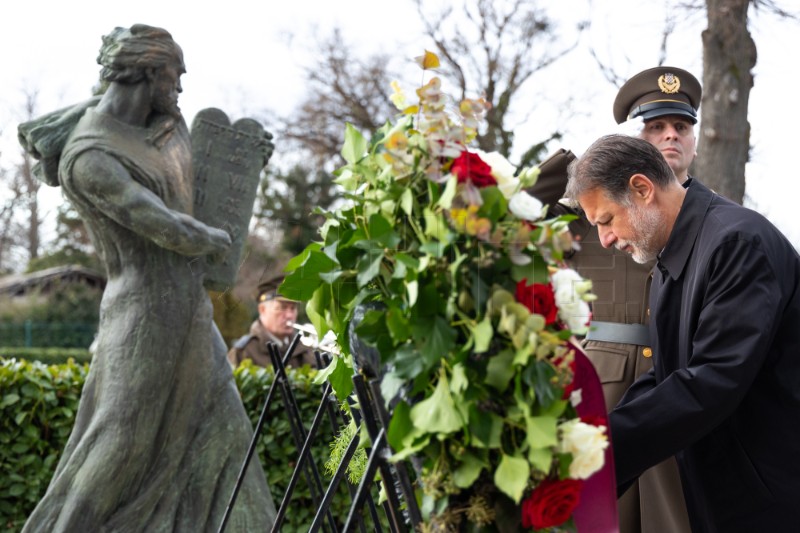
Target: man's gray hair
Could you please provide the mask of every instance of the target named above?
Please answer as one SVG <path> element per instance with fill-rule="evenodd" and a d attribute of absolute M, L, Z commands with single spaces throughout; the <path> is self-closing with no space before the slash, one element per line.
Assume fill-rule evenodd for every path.
<path fill-rule="evenodd" d="M 103 67 L 100 76 L 104 81 L 127 83 L 136 83 L 144 79 L 146 68 L 159 68 L 171 64 L 185 71 L 182 50 L 173 39 L 170 33 L 164 29 L 141 24 L 136 24 L 128 28 L 118 27 L 102 38 L 103 43 L 96 61 Z"/>
<path fill-rule="evenodd" d="M 666 188 L 668 184 L 677 179 L 661 153 L 649 142 L 639 138 L 625 135 L 607 135 L 594 142 L 581 157 L 571 163 L 568 169 L 569 176 L 565 196 L 575 201 L 582 195 L 592 190 L 602 189 L 613 202 L 625 205 L 630 203 L 629 179 L 635 174 L 644 174 L 659 188 Z"/>

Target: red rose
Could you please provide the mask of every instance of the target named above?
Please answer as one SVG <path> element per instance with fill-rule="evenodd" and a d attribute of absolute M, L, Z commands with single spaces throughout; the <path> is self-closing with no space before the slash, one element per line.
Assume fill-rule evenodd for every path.
<path fill-rule="evenodd" d="M 458 183 L 463 183 L 470 180 L 474 186 L 481 188 L 498 184 L 496 180 L 491 173 L 491 167 L 481 159 L 479 155 L 468 151 L 463 151 L 453 162 L 451 168 L 451 172 L 457 176 Z"/>
<path fill-rule="evenodd" d="M 552 287 L 549 283 L 545 284 L 535 283 L 531 285 L 527 285 L 527 280 L 523 279 L 516 285 L 515 297 L 517 301 L 529 309 L 532 313 L 536 313 L 544 316 L 548 326 L 556 321 L 558 309 L 556 305 L 554 293 Z"/>
<path fill-rule="evenodd" d="M 546 479 L 540 485 L 536 487 L 528 498 L 522 502 L 522 526 L 528 528 L 541 529 L 560 525 L 568 520 L 579 503 L 582 486 L 582 481 L 573 479 L 555 480 Z"/>

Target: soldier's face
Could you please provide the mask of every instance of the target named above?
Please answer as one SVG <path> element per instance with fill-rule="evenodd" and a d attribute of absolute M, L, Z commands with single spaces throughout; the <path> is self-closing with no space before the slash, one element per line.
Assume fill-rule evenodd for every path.
<path fill-rule="evenodd" d="M 682 183 L 688 177 L 688 170 L 696 154 L 696 140 L 693 125 L 689 120 L 679 115 L 667 115 L 647 121 L 641 134 L 641 138 L 653 144 L 662 154 L 673 171 Z"/>
<path fill-rule="evenodd" d="M 180 117 L 180 109 L 178 106 L 178 97 L 182 90 L 180 79 L 183 72 L 182 69 L 174 65 L 168 65 L 159 69 L 154 77 L 150 82 L 151 106 L 157 111 L 177 118 Z"/>
<path fill-rule="evenodd" d="M 262 325 L 273 334 L 279 337 L 293 336 L 295 331 L 292 325 L 296 321 L 298 312 L 297 303 L 278 299 L 273 299 L 259 304 L 259 315 Z"/>

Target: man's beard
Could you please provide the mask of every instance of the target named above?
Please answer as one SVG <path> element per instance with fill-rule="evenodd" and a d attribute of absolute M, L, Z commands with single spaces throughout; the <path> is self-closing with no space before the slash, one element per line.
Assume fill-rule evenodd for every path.
<path fill-rule="evenodd" d="M 658 229 L 663 226 L 664 218 L 658 210 L 653 208 L 649 209 L 633 205 L 630 211 L 630 221 L 635 234 L 639 236 L 636 240 L 623 242 L 621 247 L 627 246 L 633 249 L 632 256 L 633 260 L 640 264 L 644 264 L 656 259 L 656 258 L 662 247 L 655 242 L 658 236 Z"/>
<path fill-rule="evenodd" d="M 151 106 L 153 110 L 161 114 L 151 125 L 151 132 L 148 139 L 151 143 L 159 148 L 164 146 L 170 139 L 175 128 L 181 118 L 181 113 L 176 100 L 172 98 L 170 91 L 159 90 L 158 84 L 151 84 Z"/>
<path fill-rule="evenodd" d="M 156 91 L 152 96 L 151 104 L 153 109 L 159 112 L 167 115 L 173 118 L 177 119 L 181 118 L 181 112 L 177 102 L 172 99 L 169 95 L 160 91 Z"/>

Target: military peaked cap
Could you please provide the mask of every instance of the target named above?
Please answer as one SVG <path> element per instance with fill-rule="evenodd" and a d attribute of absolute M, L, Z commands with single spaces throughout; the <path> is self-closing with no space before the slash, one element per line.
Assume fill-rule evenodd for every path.
<path fill-rule="evenodd" d="M 620 88 L 613 106 L 614 118 L 618 124 L 640 116 L 646 121 L 660 116 L 671 115 L 680 115 L 688 117 L 693 124 L 697 123 L 697 110 L 699 109 L 702 93 L 701 85 L 693 75 L 686 71 L 675 67 L 659 66 L 641 72 L 632 77 Z"/>
<path fill-rule="evenodd" d="M 294 301 L 284 297 L 284 296 L 279 293 L 278 289 L 284 279 L 284 274 L 280 274 L 261 282 L 258 286 L 256 299 L 258 303 L 278 299 L 288 301 Z"/>

